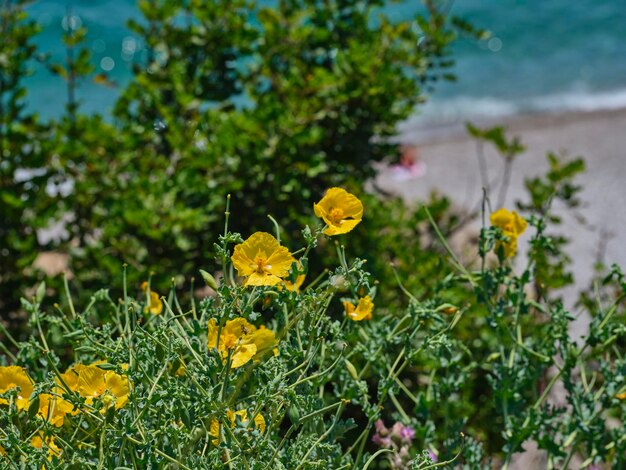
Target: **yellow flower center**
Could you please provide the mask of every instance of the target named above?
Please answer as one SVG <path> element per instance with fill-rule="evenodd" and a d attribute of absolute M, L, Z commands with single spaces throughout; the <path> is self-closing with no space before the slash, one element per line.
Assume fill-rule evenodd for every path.
<path fill-rule="evenodd" d="M 263 255 L 259 255 L 255 257 L 254 262 L 251 266 L 254 271 L 259 274 L 263 274 L 270 273 L 271 269 L 272 269 L 272 265 L 267 264 L 267 260 Z"/>
<path fill-rule="evenodd" d="M 103 403 L 104 403 L 106 407 L 108 407 L 113 403 L 115 402 L 115 397 L 110 395 L 111 394 L 106 394 L 103 398 Z"/>
<path fill-rule="evenodd" d="M 344 210 L 340 208 L 332 208 L 329 212 L 328 218 L 329 218 L 333 223 L 338 224 L 345 218 Z"/>

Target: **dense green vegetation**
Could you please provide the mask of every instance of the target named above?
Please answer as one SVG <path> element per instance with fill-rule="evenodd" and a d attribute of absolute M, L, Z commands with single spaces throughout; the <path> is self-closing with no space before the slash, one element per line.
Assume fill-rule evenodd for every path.
<path fill-rule="evenodd" d="M 121 90 L 112 116 L 83 113 L 75 90 L 94 75 L 83 28 L 68 29 L 62 39 L 68 51 L 64 64 L 40 58 L 32 40 L 40 27 L 24 15 L 25 0 L 4 0 L 0 14 L 0 328 L 0 464 L 21 468 L 382 468 L 487 468 L 509 465 L 530 441 L 543 450 L 550 468 L 605 463 L 622 469 L 626 446 L 621 430 L 624 410 L 624 277 L 617 266 L 581 298 L 581 308 L 592 317 L 590 332 L 577 344 L 567 334 L 574 316 L 563 307 L 557 290 L 573 281 L 553 205 L 578 205 L 577 174 L 585 168 L 582 160 L 564 161 L 550 154 L 548 174 L 526 181 L 528 197 L 514 208 L 500 208 L 486 195 L 480 213 L 462 214 L 442 195 L 411 205 L 365 186 L 377 163 L 398 151 L 387 139 L 440 79 L 450 78 L 450 45 L 459 34 L 482 35 L 436 1 L 424 1 L 423 16 L 394 24 L 379 12 L 384 1 L 330 0 L 282 0 L 264 8 L 247 1 L 139 1 L 143 19 L 129 25 L 148 47 L 147 62 L 135 64 L 133 80 Z M 31 112 L 23 82 L 35 60 L 43 60 L 67 93 L 67 105 L 56 119 L 43 121 Z M 498 149 L 509 175 L 524 146 L 501 128 L 467 127 L 475 138 Z M 67 255 L 69 276 L 46 276 L 32 264 L 42 250 Z M 470 261 L 461 261 L 446 240 L 480 217 L 482 230 L 464 247 Z M 68 238 L 40 244 L 36 231 L 65 218 Z M 523 266 L 513 264 L 519 246 L 528 252 Z M 340 228 L 345 220 L 356 226 L 349 232 Z"/>

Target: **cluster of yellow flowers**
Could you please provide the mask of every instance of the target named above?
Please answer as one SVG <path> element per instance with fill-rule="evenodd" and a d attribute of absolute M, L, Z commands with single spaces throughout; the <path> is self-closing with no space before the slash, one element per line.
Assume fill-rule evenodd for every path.
<path fill-rule="evenodd" d="M 267 232 L 256 232 L 242 243 L 237 245 L 231 258 L 239 276 L 245 278 L 244 286 L 273 286 L 284 282 L 292 265 L 296 261 L 286 247 L 281 246 L 277 239 Z M 314 213 L 326 223 L 323 232 L 330 236 L 348 233 L 362 220 L 363 206 L 359 199 L 342 188 L 330 188 L 318 203 L 314 205 Z M 298 287 L 300 279 L 304 280 L 304 275 L 298 277 L 296 284 L 292 289 Z"/>
<path fill-rule="evenodd" d="M 58 427 L 62 426 L 67 415 L 75 415 L 79 411 L 69 402 L 61 397 L 68 392 L 75 393 L 84 398 L 86 405 L 92 405 L 95 399 L 102 399 L 106 409 L 113 404 L 116 410 L 122 407 L 128 402 L 128 396 L 130 389 L 128 377 L 98 367 L 103 362 L 99 362 L 89 365 L 77 364 L 69 369 L 58 378 L 56 387 L 49 393 L 41 393 L 36 397 L 39 401 L 37 416 Z M 30 406 L 34 389 L 34 383 L 22 366 L 0 366 L 0 393 L 5 393 L 12 389 L 18 389 L 15 405 L 18 410 L 26 410 Z M 51 439 L 46 439 L 45 443 L 51 453 L 59 454 L 59 450 Z M 42 448 L 44 441 L 40 436 L 35 436 L 31 443 L 34 447 Z M 5 398 L 0 398 L 0 405 L 9 405 L 9 401 Z"/>
<path fill-rule="evenodd" d="M 303 267 L 301 262 L 293 257 L 288 248 L 284 247 L 273 235 L 265 232 L 256 232 L 243 242 L 235 246 L 231 260 L 245 286 L 275 286 L 298 292 L 305 279 L 305 274 L 299 273 L 294 283 L 287 279 L 294 264 L 301 273 Z M 225 364 L 229 360 L 231 368 L 239 368 L 252 361 L 257 362 L 271 353 L 278 355 L 276 335 L 264 326 L 256 327 L 242 317 L 226 321 L 221 327 L 215 319 L 209 319 L 207 341 L 209 349 L 217 350 Z M 331 188 L 314 207 L 315 214 L 325 222 L 324 233 L 330 236 L 348 233 L 362 220 L 363 208 L 361 201 L 355 196 L 340 188 Z M 344 303 L 347 315 L 355 321 L 371 318 L 373 306 L 372 300 L 368 296 L 360 300 L 357 308 L 349 302 Z M 227 410 L 227 417 L 230 427 L 234 427 L 238 418 L 244 426 L 248 426 L 250 421 L 246 410 Z M 211 419 L 210 434 L 213 438 L 213 443 L 217 446 L 221 427 L 218 419 Z M 265 420 L 261 414 L 257 413 L 252 421 L 255 427 L 263 433 L 265 429 Z M 350 311 L 348 304 L 353 306 Z"/>
<path fill-rule="evenodd" d="M 249 425 L 251 424 L 246 410 L 236 410 L 238 411 L 227 410 L 226 414 L 231 428 L 235 426 L 238 417 L 242 424 L 250 429 Z M 217 446 L 219 443 L 221 426 L 219 421 L 215 418 L 213 418 L 210 423 L 209 434 L 213 438 L 212 443 Z M 266 428 L 266 423 L 264 417 L 259 413 L 257 413 L 253 421 L 254 426 L 262 433 L 264 433 Z"/>
<path fill-rule="evenodd" d="M 284 285 L 287 289 L 298 291 L 305 278 L 305 274 L 300 274 L 293 285 L 287 278 L 294 261 L 300 270 L 302 265 L 294 258 L 286 247 L 282 246 L 274 236 L 265 232 L 256 232 L 242 243 L 236 245 L 231 259 L 240 277 L 244 278 L 243 286 L 274 286 L 280 284 Z M 362 202 L 354 195 L 341 188 L 330 188 L 319 202 L 314 205 L 314 213 L 326 223 L 322 233 L 331 236 L 348 233 L 362 220 L 363 212 Z M 357 306 L 348 301 L 344 302 L 344 306 L 347 316 L 354 321 L 367 320 L 372 319 L 373 303 L 370 297 L 366 297 L 360 299 Z M 246 362 L 253 356 L 248 355 Z"/>
<path fill-rule="evenodd" d="M 127 404 L 130 387 L 128 377 L 116 373 L 110 370 L 105 370 L 99 367 L 104 362 L 97 362 L 90 365 L 77 364 L 69 369 L 57 379 L 57 385 L 51 393 L 42 393 L 38 395 L 39 401 L 39 408 L 38 415 L 56 426 L 62 426 L 66 414 L 75 414 L 73 405 L 60 397 L 68 390 L 84 398 L 87 405 L 92 405 L 95 399 L 102 398 L 107 407 L 113 404 L 117 410 Z M 14 388 L 19 389 L 15 404 L 19 411 L 29 408 L 34 388 L 34 383 L 22 366 L 0 366 L 0 393 L 4 393 Z M 8 400 L 0 397 L 0 406 L 9 404 Z"/>
<path fill-rule="evenodd" d="M 103 401 L 102 413 L 112 406 L 117 410 L 127 404 L 130 387 L 128 377 L 100 367 L 104 363 L 98 362 L 90 365 L 76 364 L 58 377 L 55 388 L 49 393 L 40 393 L 36 398 L 39 402 L 37 415 L 57 428 L 63 425 L 66 417 L 76 415 L 80 409 L 62 397 L 70 393 L 83 397 L 85 405 L 89 407 L 98 399 Z M 275 286 L 298 292 L 305 279 L 302 264 L 270 233 L 256 232 L 243 242 L 235 246 L 231 259 L 245 286 Z M 263 325 L 257 327 L 243 318 L 236 318 L 219 325 L 215 318 L 208 321 L 207 348 L 216 350 L 224 363 L 229 363 L 231 368 L 239 368 L 252 361 L 257 362 L 273 353 L 278 355 L 276 335 Z M 323 233 L 332 236 L 348 233 L 362 221 L 363 205 L 357 197 L 341 188 L 330 188 L 319 202 L 314 205 L 314 213 L 324 221 Z M 18 388 L 18 394 L 15 403 L 18 410 L 27 410 L 33 401 L 34 383 L 23 367 L 16 366 L 0 367 L 0 394 Z M 346 314 L 352 321 L 371 320 L 374 305 L 369 295 L 359 299 L 357 306 L 348 301 L 343 302 Z M 265 419 L 258 412 L 251 421 L 246 410 L 228 410 L 226 414 L 232 428 L 238 420 L 245 426 L 252 424 L 263 433 L 265 429 Z M 164 305 L 159 295 L 151 289 L 148 281 L 141 284 L 147 300 L 145 312 L 154 315 L 162 314 Z M 32 446 L 39 448 L 46 446 L 51 455 L 60 455 L 60 450 L 52 439 L 36 435 L 32 440 Z M 210 433 L 216 444 L 220 433 L 220 423 L 214 418 L 210 425 Z M 294 264 L 300 273 L 293 284 L 288 278 Z M 0 406 L 9 404 L 8 399 L 0 398 Z M 184 375 L 184 367 L 178 371 L 176 375 Z M 5 452 L 0 446 L 0 455 Z"/>
<path fill-rule="evenodd" d="M 527 222 L 515 211 L 510 211 L 504 208 L 502 208 L 490 214 L 490 221 L 493 226 L 501 229 L 507 240 L 499 243 L 496 247 L 497 250 L 502 246 L 505 257 L 511 257 L 515 255 L 517 250 L 517 238 L 527 229 Z"/>

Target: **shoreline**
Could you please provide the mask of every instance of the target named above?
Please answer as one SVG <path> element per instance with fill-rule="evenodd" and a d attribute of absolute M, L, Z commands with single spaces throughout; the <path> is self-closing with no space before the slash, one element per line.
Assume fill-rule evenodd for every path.
<path fill-rule="evenodd" d="M 415 118 L 399 126 L 399 136 L 393 140 L 409 145 L 428 146 L 466 140 L 468 137 L 465 125 L 469 122 L 477 127 L 484 128 L 499 126 L 503 126 L 508 129 L 509 133 L 526 132 L 538 127 L 544 129 L 551 127 L 557 127 L 583 121 L 587 122 L 614 117 L 620 117 L 626 115 L 626 106 L 617 108 L 590 110 L 528 112 L 496 117 L 478 117 L 473 119 L 469 118 L 461 122 L 437 123 L 420 122 Z"/>

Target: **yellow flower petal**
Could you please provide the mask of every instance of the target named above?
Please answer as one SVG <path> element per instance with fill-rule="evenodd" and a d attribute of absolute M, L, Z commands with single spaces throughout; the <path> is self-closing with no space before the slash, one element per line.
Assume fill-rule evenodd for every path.
<path fill-rule="evenodd" d="M 149 288 L 149 283 L 145 281 L 141 284 L 141 288 L 147 295 L 147 304 L 145 308 L 144 307 L 144 312 L 153 314 L 154 315 L 158 315 L 162 313 L 163 307 L 163 303 L 160 298 L 159 294 Z"/>
<path fill-rule="evenodd" d="M 231 368 L 237 368 L 244 365 L 253 359 L 257 361 L 263 356 L 266 351 L 271 349 L 276 346 L 276 341 L 274 333 L 263 326 L 257 329 L 256 327 L 243 318 L 235 318 L 237 319 L 227 321 L 220 332 L 218 343 L 218 326 L 215 319 L 210 319 L 208 324 L 207 345 L 209 349 L 215 349 L 216 347 L 222 358 L 223 362 L 225 362 L 231 350 Z"/>
<path fill-rule="evenodd" d="M 306 277 L 306 274 L 301 274 L 296 277 L 295 283 L 291 283 L 290 281 L 286 280 L 284 282 L 285 288 L 290 291 L 295 292 L 299 292 L 302 285 L 303 284 Z"/>
<path fill-rule="evenodd" d="M 39 395 L 39 403 L 38 416 L 49 422 L 54 426 L 59 427 L 63 425 L 66 414 L 71 414 L 74 410 L 72 404 L 57 396 L 52 394 L 43 393 Z"/>
<path fill-rule="evenodd" d="M 211 317 L 208 322 L 207 345 L 209 349 L 217 347 L 218 331 L 217 321 Z"/>
<path fill-rule="evenodd" d="M 262 326 L 257 330 L 248 335 L 244 340 L 247 342 L 255 345 L 257 351 L 253 359 L 257 362 L 269 351 L 273 349 L 277 344 L 276 338 L 274 332 Z"/>
<path fill-rule="evenodd" d="M 521 235 L 527 229 L 527 222 L 515 211 L 509 211 L 505 208 L 501 208 L 490 215 L 490 221 L 492 226 L 500 228 L 504 232 L 509 232 L 515 236 Z"/>
<path fill-rule="evenodd" d="M 113 371 L 106 371 L 105 377 L 105 381 L 108 393 L 109 393 L 115 397 L 115 408 L 119 409 L 126 405 L 128 401 L 128 396 L 130 392 L 130 384 L 127 376 L 118 374 Z"/>
<path fill-rule="evenodd" d="M 515 211 L 509 211 L 505 208 L 501 208 L 490 215 L 490 221 L 493 226 L 499 228 L 507 239 L 506 241 L 498 242 L 496 246 L 496 251 L 502 247 L 505 257 L 511 257 L 515 255 L 517 248 L 517 238 L 527 229 L 527 222 Z"/>
<path fill-rule="evenodd" d="M 247 410 L 241 410 L 233 411 L 229 409 L 226 412 L 226 417 L 230 428 L 235 428 L 238 419 L 243 426 L 247 426 L 248 430 L 252 430 Z M 209 431 L 209 435 L 213 437 L 212 443 L 217 446 L 220 433 L 220 423 L 217 418 L 212 418 L 210 424 Z M 266 423 L 264 418 L 259 412 L 254 419 L 254 426 L 264 433 L 266 428 Z"/>
<path fill-rule="evenodd" d="M 220 430 L 220 425 L 219 421 L 215 418 L 212 418 L 210 422 L 209 433 L 209 435 L 213 437 L 215 439 L 211 439 L 211 443 L 215 446 L 219 446 L 219 441 L 218 441 Z"/>
<path fill-rule="evenodd" d="M 72 375 L 76 376 L 75 384 L 65 383 L 74 391 L 86 399 L 86 404 L 91 405 L 95 399 L 103 399 L 105 404 L 105 408 L 114 403 L 117 410 L 127 404 L 130 391 L 130 384 L 127 376 L 118 374 L 110 370 L 106 371 L 97 366 L 104 363 L 100 361 L 90 365 L 76 364 L 62 376 L 65 382 L 67 376 L 69 382 L 73 381 Z"/>
<path fill-rule="evenodd" d="M 522 234 L 526 229 L 528 224 L 527 224 L 526 220 L 521 217 L 516 211 L 512 212 L 514 218 L 513 223 L 515 230 L 515 232 L 518 236 Z"/>
<path fill-rule="evenodd" d="M 281 278 L 286 277 L 292 264 L 295 260 L 287 248 L 282 246 L 271 234 L 263 232 L 256 232 L 245 241 L 235 246 L 234 252 L 231 259 L 240 276 L 247 278 L 244 285 L 249 286 L 272 286 L 281 282 Z"/>
<path fill-rule="evenodd" d="M 255 416 L 254 420 L 256 427 L 262 432 L 260 433 L 264 433 L 266 428 L 266 423 L 264 417 L 259 413 Z"/>
<path fill-rule="evenodd" d="M 291 268 L 292 264 L 295 260 L 287 248 L 280 246 L 273 252 L 267 260 L 271 274 L 280 278 L 287 277 Z"/>
<path fill-rule="evenodd" d="M 330 225 L 324 230 L 324 234 L 331 236 L 343 234 L 350 232 L 353 228 L 361 222 L 361 219 L 356 220 L 345 220 L 341 221 L 341 226 Z"/>
<path fill-rule="evenodd" d="M 230 334 L 234 335 L 238 338 L 253 332 L 256 330 L 256 327 L 243 318 L 237 318 L 232 320 L 227 321 L 223 329 L 225 334 Z"/>
<path fill-rule="evenodd" d="M 249 362 L 253 358 L 257 352 L 257 348 L 255 344 L 241 344 L 235 348 L 234 352 L 231 359 L 231 368 L 237 368 L 242 366 Z"/>
<path fill-rule="evenodd" d="M 260 274 L 255 272 L 248 276 L 244 283 L 244 286 L 273 286 L 281 282 L 281 278 L 277 276 L 270 274 Z"/>
<path fill-rule="evenodd" d="M 363 213 L 363 206 L 360 200 L 352 194 L 341 188 L 330 188 L 319 202 L 314 205 L 314 211 L 316 216 L 322 218 L 328 227 L 323 232 L 329 236 L 347 233 L 351 231 L 362 219 Z"/>
<path fill-rule="evenodd" d="M 154 291 L 150 291 L 149 299 L 148 304 L 145 308 L 145 311 L 150 313 L 153 315 L 158 315 L 162 313 L 163 309 L 163 303 L 158 294 Z"/>
<path fill-rule="evenodd" d="M 60 374 L 60 379 L 58 378 L 55 380 L 60 387 L 62 387 L 64 383 L 71 391 L 76 391 L 78 384 L 78 372 L 75 368 L 83 365 L 78 364 L 61 375 Z M 63 393 L 66 390 L 63 388 Z"/>
<path fill-rule="evenodd" d="M 55 443 L 53 437 L 46 438 L 45 441 L 42 439 L 41 435 L 35 435 L 31 441 L 31 445 L 36 448 L 40 449 L 44 447 L 48 448 L 48 460 L 51 461 L 53 456 L 57 456 L 57 457 L 61 455 L 61 450 Z"/>
<path fill-rule="evenodd" d="M 350 302 L 344 302 L 344 308 L 348 317 L 353 321 L 370 320 L 372 316 L 374 305 L 369 295 L 360 299 L 356 307 Z"/>
<path fill-rule="evenodd" d="M 15 388 L 19 388 L 18 396 L 15 403 L 19 411 L 20 410 L 27 409 L 29 405 L 29 401 L 30 397 L 33 392 L 33 382 L 27 374 L 24 368 L 17 366 L 0 366 L 0 393 L 3 393 Z M 0 398 L 0 405 L 5 404 L 9 404 L 8 400 Z"/>
<path fill-rule="evenodd" d="M 300 274 L 296 277 L 295 284 L 286 279 L 283 282 L 285 288 L 290 291 L 294 292 L 298 292 L 304 281 L 306 277 L 306 274 Z M 303 267 L 300 261 L 296 261 L 298 271 L 303 271 Z"/>

